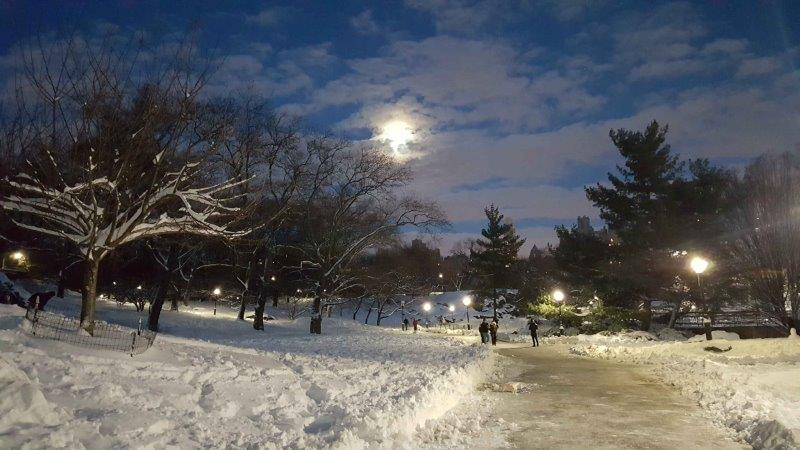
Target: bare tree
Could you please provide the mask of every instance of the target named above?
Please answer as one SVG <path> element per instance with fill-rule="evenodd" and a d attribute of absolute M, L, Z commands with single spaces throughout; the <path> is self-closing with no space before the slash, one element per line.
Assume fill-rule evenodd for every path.
<path fill-rule="evenodd" d="M 351 264 L 364 250 L 392 238 L 402 227 L 413 226 L 425 229 L 444 226 L 447 222 L 437 205 L 408 196 L 398 197 L 396 192 L 409 184 L 412 178 L 410 171 L 382 152 L 368 148 L 354 148 L 343 142 L 320 139 L 309 145 L 314 154 L 314 170 L 306 176 L 303 188 L 303 206 L 297 218 L 301 241 L 296 247 L 301 256 L 300 267 L 313 283 L 314 297 L 311 333 L 320 334 L 323 306 L 339 301 L 347 293 L 359 287 L 359 278 L 351 271 Z"/>
<path fill-rule="evenodd" d="M 734 213 L 732 227 L 735 231 L 730 243 L 731 252 L 753 292 L 769 310 L 789 326 L 795 326 L 800 316 L 800 215 L 800 156 L 796 153 L 784 153 L 776 155 L 763 155 L 746 168 L 741 191 L 742 199 Z M 787 302 L 791 310 L 791 316 L 787 315 Z"/>
<path fill-rule="evenodd" d="M 241 207 L 251 210 L 246 219 L 254 230 L 246 239 L 235 240 L 230 243 L 232 258 L 231 266 L 240 290 L 241 301 L 238 316 L 238 320 L 244 320 L 247 305 L 255 296 L 257 304 L 254 325 L 255 329 L 263 329 L 263 313 L 268 293 L 270 270 L 274 265 L 269 263 L 276 251 L 277 236 L 282 222 L 287 216 L 301 179 L 311 159 L 300 136 L 300 119 L 273 111 L 265 100 L 256 96 L 244 94 L 236 98 L 226 100 L 221 107 L 230 119 L 231 131 L 215 156 L 215 161 L 230 178 L 248 180 L 239 185 Z"/>
<path fill-rule="evenodd" d="M 117 48 L 110 39 L 96 45 L 73 38 L 67 44 L 49 47 L 42 43 L 25 55 L 25 74 L 19 89 L 17 113 L 26 118 L 24 124 L 34 136 L 25 151 L 27 162 L 18 175 L 3 183 L 2 206 L 18 226 L 27 230 L 61 238 L 74 244 L 85 262 L 81 316 L 82 328 L 92 334 L 94 326 L 96 289 L 99 263 L 110 253 L 122 245 L 148 237 L 181 233 L 234 238 L 246 235 L 249 229 L 233 227 L 233 217 L 240 212 L 233 190 L 241 184 L 242 180 L 222 179 L 207 172 L 205 163 L 225 139 L 229 126 L 198 97 L 209 74 L 190 41 L 152 50 L 129 43 Z M 51 109 L 52 115 L 42 116 L 44 109 Z M 144 61 L 154 62 L 143 69 Z"/>

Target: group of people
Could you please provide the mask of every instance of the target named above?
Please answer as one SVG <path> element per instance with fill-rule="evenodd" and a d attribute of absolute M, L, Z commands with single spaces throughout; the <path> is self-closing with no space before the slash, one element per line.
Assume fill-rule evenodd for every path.
<path fill-rule="evenodd" d="M 491 323 L 487 323 L 486 318 L 483 318 L 482 322 L 479 326 L 478 330 L 480 334 L 482 344 L 486 344 L 491 340 L 491 345 L 496 345 L 497 341 L 497 333 L 499 325 L 497 318 L 492 319 Z"/>
<path fill-rule="evenodd" d="M 481 343 L 486 344 L 490 342 L 492 346 L 497 346 L 497 335 L 499 324 L 497 318 L 493 318 L 491 322 L 488 322 L 484 317 L 478 329 L 481 337 Z M 539 346 L 538 334 L 538 324 L 532 316 L 528 322 L 528 327 L 531 336 L 533 347 Z M 402 330 L 406 332 L 409 328 L 409 325 L 413 326 L 413 331 L 417 333 L 420 322 L 417 318 L 413 318 L 410 322 L 408 318 L 404 318 L 402 322 Z"/>
<path fill-rule="evenodd" d="M 410 322 L 408 318 L 404 318 L 402 322 L 402 331 L 407 331 L 409 328 L 410 323 L 413 327 L 413 331 L 416 333 L 421 322 L 417 318 L 413 318 Z"/>

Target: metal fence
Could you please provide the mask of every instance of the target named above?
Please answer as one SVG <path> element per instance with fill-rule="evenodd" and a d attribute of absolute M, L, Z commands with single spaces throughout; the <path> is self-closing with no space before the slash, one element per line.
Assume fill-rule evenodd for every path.
<path fill-rule="evenodd" d="M 26 313 L 23 329 L 27 334 L 40 338 L 65 342 L 83 347 L 128 353 L 132 356 L 142 353 L 151 347 L 156 337 L 156 333 L 142 328 L 140 320 L 138 329 L 128 328 L 99 321 L 95 321 L 94 330 L 91 335 L 81 328 L 79 320 L 70 318 L 57 314 L 41 311 L 31 306 Z"/>
<path fill-rule="evenodd" d="M 736 311 L 732 312 L 718 312 L 713 315 L 711 326 L 713 328 L 754 327 L 758 327 L 783 328 L 784 326 L 780 319 L 773 314 L 762 311 Z M 704 320 L 707 314 L 698 312 L 694 312 L 683 315 L 676 320 L 675 327 L 683 329 L 700 329 L 704 328 Z"/>

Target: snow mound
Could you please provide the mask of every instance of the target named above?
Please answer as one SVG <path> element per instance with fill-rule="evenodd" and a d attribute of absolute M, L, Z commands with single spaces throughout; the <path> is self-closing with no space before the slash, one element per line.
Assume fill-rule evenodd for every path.
<path fill-rule="evenodd" d="M 38 442 L 47 447 L 64 447 L 74 444 L 74 438 L 65 424 L 70 417 L 56 406 L 47 401 L 38 386 L 31 381 L 25 373 L 11 365 L 8 361 L 0 356 L 0 440 L 6 448 L 17 448 L 31 442 Z"/>
<path fill-rule="evenodd" d="M 655 333 L 659 340 L 664 341 L 686 341 L 687 337 L 679 331 L 671 328 L 664 328 Z"/>

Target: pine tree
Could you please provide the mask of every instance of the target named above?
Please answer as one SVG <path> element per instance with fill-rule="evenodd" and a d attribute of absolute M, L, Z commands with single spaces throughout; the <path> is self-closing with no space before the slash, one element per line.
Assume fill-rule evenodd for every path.
<path fill-rule="evenodd" d="M 501 288 L 509 288 L 505 285 L 509 280 L 512 267 L 516 261 L 518 252 L 525 241 L 516 232 L 513 224 L 503 221 L 504 217 L 494 205 L 490 205 L 485 211 L 488 221 L 488 226 L 480 232 L 484 238 L 477 241 L 471 257 L 474 271 L 477 278 L 479 287 L 478 293 L 491 295 L 493 302 L 494 318 L 497 318 L 497 290 Z"/>
<path fill-rule="evenodd" d="M 712 167 L 704 160 L 689 161 L 688 165 L 671 152 L 670 146 L 665 143 L 667 130 L 653 120 L 643 132 L 622 129 L 610 132 L 610 137 L 625 161 L 624 166 L 617 166 L 618 174 L 608 173 L 610 186 L 597 185 L 586 189 L 588 199 L 601 210 L 601 217 L 615 236 L 613 247 L 606 256 L 610 261 L 603 261 L 603 255 L 590 259 L 603 276 L 609 275 L 611 284 L 606 286 L 619 301 L 642 303 L 647 311 L 653 299 L 680 301 L 675 283 L 686 274 L 686 261 L 675 256 L 694 252 L 711 253 L 721 234 L 719 218 L 727 207 L 724 193 L 734 178 L 730 172 Z M 645 326 L 650 326 L 647 316 Z"/>

